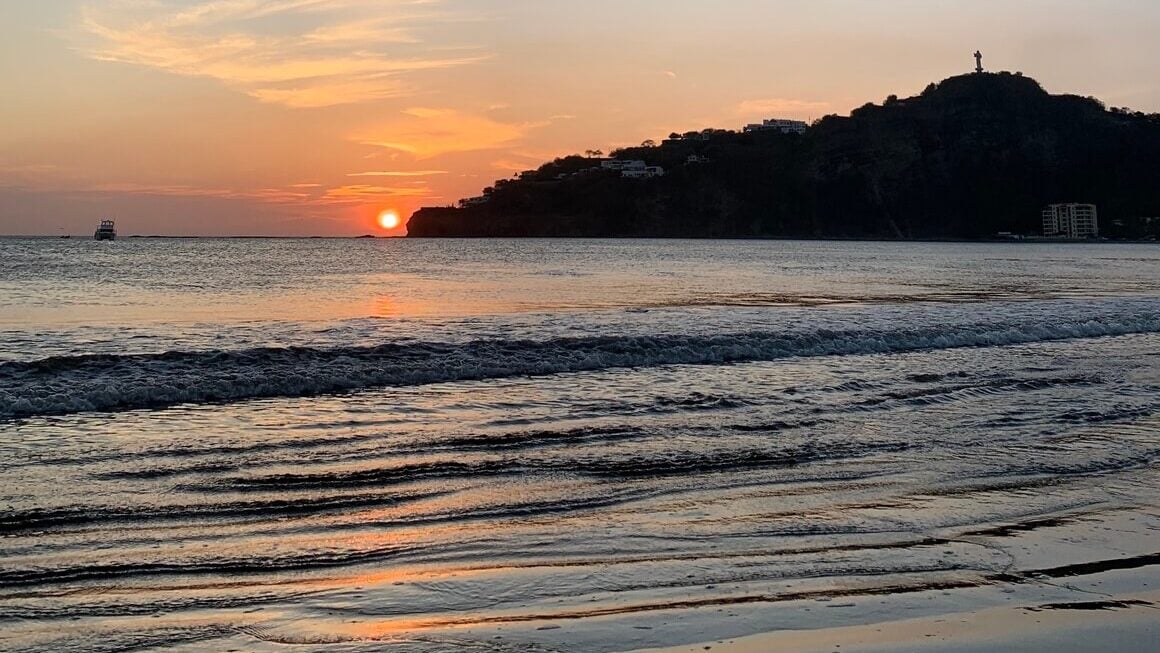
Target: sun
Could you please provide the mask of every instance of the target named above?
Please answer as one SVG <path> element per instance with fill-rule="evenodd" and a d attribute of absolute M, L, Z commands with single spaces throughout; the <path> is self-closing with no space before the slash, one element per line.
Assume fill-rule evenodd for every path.
<path fill-rule="evenodd" d="M 398 213 L 393 210 L 385 210 L 378 215 L 378 223 L 383 229 L 390 230 L 399 226 L 400 220 Z"/>

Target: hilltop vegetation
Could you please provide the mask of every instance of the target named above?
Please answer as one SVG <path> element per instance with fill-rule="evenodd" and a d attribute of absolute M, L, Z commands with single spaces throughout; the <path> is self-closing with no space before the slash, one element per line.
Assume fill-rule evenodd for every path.
<path fill-rule="evenodd" d="M 411 217 L 408 227 L 410 236 L 532 236 L 978 238 L 1004 232 L 1038 234 L 1042 206 L 1055 202 L 1097 203 L 1104 236 L 1139 238 L 1160 233 L 1160 221 L 1145 218 L 1160 215 L 1160 116 L 1107 108 L 1095 98 L 1047 94 L 1035 80 L 1014 73 L 960 75 L 929 86 L 920 96 L 864 105 L 848 117 L 828 116 L 814 123 L 804 135 L 769 132 L 742 133 L 718 130 L 681 135 L 612 153 L 617 160 L 637 159 L 666 170 L 664 177 L 628 180 L 615 171 L 591 170 L 600 163 L 590 156 L 567 156 L 484 190 L 485 200 L 458 208 L 424 208 Z"/>

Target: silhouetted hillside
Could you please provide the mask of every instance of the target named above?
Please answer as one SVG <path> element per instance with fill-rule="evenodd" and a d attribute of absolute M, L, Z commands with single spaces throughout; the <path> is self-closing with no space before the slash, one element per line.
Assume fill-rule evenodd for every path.
<path fill-rule="evenodd" d="M 410 236 L 583 236 L 977 238 L 1003 232 L 1038 234 L 1042 206 L 1056 202 L 1098 203 L 1102 233 L 1112 237 L 1142 237 L 1160 232 L 1160 220 L 1146 221 L 1145 216 L 1160 216 L 1160 115 L 1106 109 L 1097 99 L 1068 95 L 1050 96 L 1033 80 L 1014 73 L 964 75 L 930 85 L 920 96 L 864 105 L 848 117 L 826 116 L 802 135 L 773 132 L 742 133 L 717 130 L 673 136 L 663 142 L 614 152 L 617 160 L 640 159 L 667 172 L 662 177 L 633 179 L 599 168 L 600 160 L 576 155 L 555 160 L 514 180 L 500 180 L 476 202 L 462 208 L 425 208 L 413 215 L 408 226 Z"/>

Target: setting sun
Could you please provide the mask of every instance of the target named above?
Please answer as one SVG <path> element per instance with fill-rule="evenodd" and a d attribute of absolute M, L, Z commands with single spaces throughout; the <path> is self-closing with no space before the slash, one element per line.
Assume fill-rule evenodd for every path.
<path fill-rule="evenodd" d="M 378 218 L 378 222 L 381 227 L 388 230 L 398 227 L 400 223 L 400 219 L 398 213 L 393 210 L 387 210 L 380 213 Z"/>

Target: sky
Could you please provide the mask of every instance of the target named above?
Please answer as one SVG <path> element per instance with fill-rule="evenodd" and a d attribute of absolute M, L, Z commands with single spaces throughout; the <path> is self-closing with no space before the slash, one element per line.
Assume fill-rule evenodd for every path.
<path fill-rule="evenodd" d="M 563 155 L 619 147 L 694 129 L 738 127 L 764 117 L 814 119 L 874 101 L 919 93 L 928 83 L 973 70 L 975 49 L 983 50 L 987 69 L 1018 71 L 1037 79 L 1051 92 L 1096 96 L 1111 105 L 1159 113 L 1160 2 L 1146 0 L 333 0 L 0 0 L 0 234 L 88 234 L 102 218 L 115 218 L 121 235 L 401 235 L 406 228 L 382 229 L 377 217 L 389 210 L 405 219 L 420 206 L 451 205 L 500 179 Z"/>

